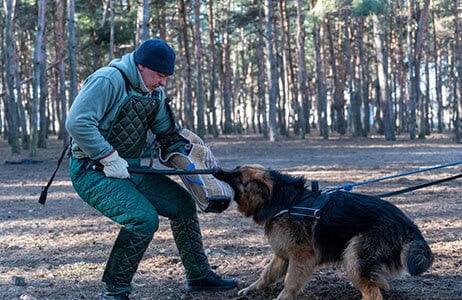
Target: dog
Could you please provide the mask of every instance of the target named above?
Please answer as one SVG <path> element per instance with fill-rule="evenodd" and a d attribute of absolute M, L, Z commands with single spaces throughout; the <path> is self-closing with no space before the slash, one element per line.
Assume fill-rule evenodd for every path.
<path fill-rule="evenodd" d="M 434 259 L 432 252 L 417 226 L 396 206 L 377 197 L 341 191 L 326 192 L 314 191 L 306 187 L 306 180 L 302 177 L 295 177 L 257 165 L 244 165 L 231 170 L 219 170 L 214 176 L 229 184 L 235 191 L 234 199 L 237 204 L 238 211 L 247 217 L 252 217 L 255 223 L 264 226 L 265 235 L 274 253 L 270 262 L 265 268 L 258 280 L 237 293 L 243 296 L 254 290 L 264 288 L 284 280 L 284 287 L 276 299 L 295 299 L 309 278 L 316 266 L 329 263 L 342 264 L 351 282 L 361 293 L 364 300 L 383 300 L 382 290 L 389 290 L 388 280 L 403 274 L 418 275 L 429 269 Z M 307 203 L 314 207 L 305 207 Z"/>

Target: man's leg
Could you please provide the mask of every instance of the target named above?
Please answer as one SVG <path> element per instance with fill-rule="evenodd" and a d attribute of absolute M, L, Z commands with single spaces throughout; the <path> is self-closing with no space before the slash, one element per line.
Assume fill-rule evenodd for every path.
<path fill-rule="evenodd" d="M 170 222 L 172 230 L 179 253 L 186 271 L 186 279 L 187 277 L 186 290 L 189 291 L 214 290 L 225 290 L 237 287 L 237 281 L 233 279 L 224 279 L 212 272 L 203 248 L 202 240 L 197 213 L 188 218 L 176 219 L 171 219 Z"/>
<path fill-rule="evenodd" d="M 112 250 L 103 275 L 103 280 L 106 284 L 106 290 L 100 299 L 113 299 L 122 300 L 129 299 L 128 294 L 131 290 L 131 282 L 144 253 L 158 228 L 158 215 L 152 204 L 137 190 L 135 180 L 129 179 L 117 179 L 107 178 L 102 172 L 86 171 L 81 163 L 71 158 L 71 177 L 75 190 L 83 200 L 109 218 L 123 226 L 120 231 Z"/>
<path fill-rule="evenodd" d="M 203 248 L 202 237 L 198 220 L 195 201 L 185 189 L 166 176 L 154 175 L 144 177 L 143 182 L 138 187 L 141 192 L 149 199 L 159 214 L 169 218 L 176 245 L 179 251 L 180 257 L 185 268 L 187 281 L 186 288 L 188 291 L 211 290 L 221 290 L 233 288 L 237 286 L 237 281 L 232 279 L 223 279 L 212 272 Z"/>

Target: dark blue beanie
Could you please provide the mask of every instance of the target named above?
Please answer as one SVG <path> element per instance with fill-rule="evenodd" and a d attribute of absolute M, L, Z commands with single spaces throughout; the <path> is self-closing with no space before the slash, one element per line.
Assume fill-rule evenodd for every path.
<path fill-rule="evenodd" d="M 164 41 L 160 39 L 148 39 L 141 44 L 134 52 L 134 59 L 136 64 L 140 64 L 150 69 L 167 75 L 171 75 L 174 73 L 175 61 L 176 56 L 173 48 Z"/>

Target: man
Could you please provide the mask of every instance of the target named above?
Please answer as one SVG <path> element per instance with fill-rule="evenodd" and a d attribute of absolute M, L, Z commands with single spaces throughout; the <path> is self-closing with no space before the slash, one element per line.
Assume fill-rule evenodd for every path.
<path fill-rule="evenodd" d="M 109 257 L 102 280 L 107 286 L 100 299 L 128 300 L 131 289 L 131 282 L 141 259 L 159 225 L 159 215 L 169 218 L 174 237 L 186 274 L 186 290 L 190 291 L 231 289 L 237 286 L 237 281 L 233 279 L 223 279 L 212 272 L 203 249 L 201 234 L 194 200 L 186 190 L 166 176 L 154 174 L 144 175 L 128 173 L 127 166 L 140 166 L 140 157 L 146 142 L 146 133 L 149 129 L 161 140 L 170 142 L 162 144 L 162 151 L 169 153 L 174 152 L 188 154 L 187 141 L 179 137 L 163 89 L 169 76 L 173 74 L 175 63 L 175 52 L 165 41 L 158 39 L 151 39 L 144 42 L 133 52 L 112 61 L 109 65 L 98 70 L 88 77 L 70 109 L 66 123 L 66 128 L 72 138 L 72 154 L 70 160 L 70 175 L 75 190 L 83 200 L 106 216 L 122 226 Z M 94 171 L 92 165 L 102 165 L 103 172 Z"/>

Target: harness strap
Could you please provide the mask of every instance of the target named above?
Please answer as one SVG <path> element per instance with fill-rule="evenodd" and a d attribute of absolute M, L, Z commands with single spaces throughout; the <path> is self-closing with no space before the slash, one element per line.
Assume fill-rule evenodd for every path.
<path fill-rule="evenodd" d="M 311 195 L 303 197 L 302 201 L 291 207 L 288 211 L 289 215 L 298 218 L 304 218 L 306 217 L 318 219 L 321 217 L 321 210 L 329 200 L 329 195 L 325 193 L 323 193 L 316 195 Z"/>
<path fill-rule="evenodd" d="M 132 87 L 130 82 L 126 75 L 121 69 L 116 66 L 111 66 L 114 68 L 118 70 L 121 74 L 122 75 L 125 82 L 126 92 L 128 93 L 130 91 L 131 87 Z"/>
<path fill-rule="evenodd" d="M 297 202 L 288 209 L 284 209 L 275 214 L 273 217 L 274 218 L 287 213 L 291 216 L 297 218 L 297 219 L 310 218 L 320 219 L 321 215 L 321 210 L 327 203 L 330 199 L 329 194 L 331 193 L 320 193 L 318 181 L 312 182 L 312 186 L 311 190 L 305 190 L 304 194 L 301 200 Z"/>

